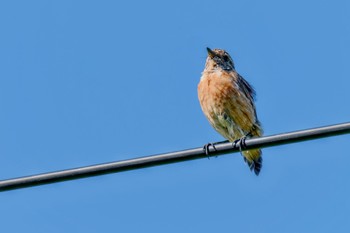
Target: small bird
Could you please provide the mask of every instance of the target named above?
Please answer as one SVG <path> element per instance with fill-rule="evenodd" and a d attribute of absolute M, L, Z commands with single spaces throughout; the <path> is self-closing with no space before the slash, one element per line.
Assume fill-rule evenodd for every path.
<path fill-rule="evenodd" d="M 243 145 L 245 138 L 258 137 L 262 136 L 263 132 L 261 125 L 257 117 L 256 110 L 254 103 L 255 97 L 255 92 L 252 86 L 241 76 L 237 73 L 232 59 L 226 51 L 221 49 L 213 49 L 207 48 L 208 55 L 206 61 L 205 67 L 198 85 L 198 97 L 203 112 L 213 128 L 225 138 L 234 143 L 239 142 Z M 261 149 L 253 149 L 251 150 L 242 151 L 243 158 L 250 168 L 257 175 L 259 174 L 262 166 Z"/>

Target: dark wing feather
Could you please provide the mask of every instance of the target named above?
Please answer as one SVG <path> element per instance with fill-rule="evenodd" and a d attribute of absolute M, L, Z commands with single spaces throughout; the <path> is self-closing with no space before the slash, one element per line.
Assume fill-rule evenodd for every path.
<path fill-rule="evenodd" d="M 251 106 L 253 107 L 256 119 L 256 127 L 258 127 L 260 131 L 261 134 L 262 132 L 261 125 L 258 119 L 255 106 L 254 101 L 256 98 L 256 93 L 253 87 L 241 76 L 237 73 L 238 77 L 237 81 L 238 83 L 238 85 L 241 90 L 250 101 Z M 254 129 L 253 131 L 255 131 Z"/>
<path fill-rule="evenodd" d="M 246 96 L 246 97 L 250 99 L 252 103 L 252 106 L 254 106 L 253 100 L 254 101 L 256 97 L 256 93 L 254 89 L 242 76 L 238 74 L 238 84 L 240 88 Z"/>

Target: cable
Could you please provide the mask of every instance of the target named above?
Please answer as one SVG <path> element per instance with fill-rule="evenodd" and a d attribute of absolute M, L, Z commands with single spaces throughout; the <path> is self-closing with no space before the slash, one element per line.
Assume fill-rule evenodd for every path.
<path fill-rule="evenodd" d="M 10 179 L 0 181 L 0 192 L 53 183 L 66 181 L 119 172 L 173 163 L 209 157 L 205 153 L 203 147 L 197 148 L 168 153 L 149 156 L 113 162 L 82 167 L 34 175 Z M 247 139 L 245 142 L 245 149 L 263 148 L 304 141 L 350 133 L 350 122 L 340 124 L 285 133 L 257 138 Z M 229 142 L 225 142 L 221 143 L 215 144 L 215 149 L 213 146 L 209 146 L 209 156 L 217 156 L 240 151 L 239 146 Z"/>

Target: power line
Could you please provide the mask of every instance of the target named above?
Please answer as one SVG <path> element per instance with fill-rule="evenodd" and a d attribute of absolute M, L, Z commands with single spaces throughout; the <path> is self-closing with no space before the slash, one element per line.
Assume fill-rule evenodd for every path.
<path fill-rule="evenodd" d="M 113 162 L 82 167 L 34 175 L 10 179 L 0 181 L 0 192 L 29 187 L 84 178 L 101 175 L 155 166 L 203 158 L 207 158 L 208 156 L 202 147 L 197 148 L 168 153 L 149 156 Z M 316 139 L 350 133 L 350 122 L 340 124 L 285 133 L 257 138 L 249 139 L 245 140 L 245 149 L 249 149 L 269 147 L 285 144 L 294 143 L 303 141 Z M 209 146 L 209 156 L 217 156 L 240 151 L 239 145 L 228 142 L 215 144 L 215 149 L 213 146 Z"/>

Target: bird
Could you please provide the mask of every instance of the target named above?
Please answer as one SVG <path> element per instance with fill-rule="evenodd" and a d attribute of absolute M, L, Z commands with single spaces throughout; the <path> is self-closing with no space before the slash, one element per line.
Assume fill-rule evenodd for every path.
<path fill-rule="evenodd" d="M 198 97 L 202 111 L 213 128 L 225 138 L 229 141 L 236 144 L 238 141 L 240 146 L 244 145 L 245 138 L 259 137 L 263 135 L 263 130 L 256 113 L 255 100 L 256 93 L 254 89 L 235 69 L 235 65 L 229 53 L 222 49 L 213 49 L 207 48 L 207 55 L 205 67 L 198 85 Z M 244 160 L 255 174 L 259 176 L 262 166 L 262 151 L 259 149 L 241 150 Z M 210 145 L 214 145 L 210 143 L 203 147 Z M 206 153 L 210 153 L 207 149 Z"/>

